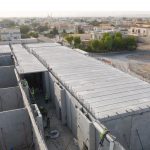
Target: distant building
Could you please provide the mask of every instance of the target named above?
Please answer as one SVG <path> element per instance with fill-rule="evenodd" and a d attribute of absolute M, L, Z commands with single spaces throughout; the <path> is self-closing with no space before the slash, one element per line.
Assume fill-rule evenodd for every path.
<path fill-rule="evenodd" d="M 10 41 L 18 39 L 21 39 L 21 35 L 20 30 L 19 28 L 4 28 L 0 29 L 0 40 L 3 41 Z"/>
<path fill-rule="evenodd" d="M 131 35 L 145 37 L 150 37 L 150 27 L 131 27 L 129 30 L 129 34 Z"/>
<path fill-rule="evenodd" d="M 91 34 L 84 33 L 86 34 L 70 34 L 74 37 L 80 37 L 81 41 L 83 42 L 87 42 L 91 40 L 92 39 Z"/>

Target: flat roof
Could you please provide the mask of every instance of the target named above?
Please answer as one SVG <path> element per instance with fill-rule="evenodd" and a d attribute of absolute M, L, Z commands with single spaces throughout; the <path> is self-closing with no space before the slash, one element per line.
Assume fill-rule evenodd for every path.
<path fill-rule="evenodd" d="M 58 43 L 38 43 L 34 44 L 26 44 L 31 48 L 36 48 L 45 47 L 49 47 L 62 46 Z"/>
<path fill-rule="evenodd" d="M 0 55 L 2 55 L 11 54 L 11 50 L 9 46 L 10 45 L 0 45 Z"/>
<path fill-rule="evenodd" d="M 20 75 L 21 74 L 34 73 L 39 72 L 43 72 L 47 71 L 47 70 L 36 57 L 31 54 L 20 44 L 14 44 L 13 46 L 12 44 L 13 52 L 14 54 L 18 64 L 18 66 L 16 67 Z"/>
<path fill-rule="evenodd" d="M 32 49 L 39 57 L 41 59 L 45 61 L 49 66 L 52 70 L 53 73 L 73 95 L 75 95 L 82 104 L 98 119 L 109 119 L 113 117 L 120 116 L 120 114 L 127 114 L 135 112 L 141 110 L 145 110 L 150 108 L 150 84 L 110 66 L 93 58 L 86 56 L 75 51 L 69 48 L 62 46 L 56 46 L 54 47 L 43 47 Z M 30 44 L 26 46 L 30 49 Z"/>

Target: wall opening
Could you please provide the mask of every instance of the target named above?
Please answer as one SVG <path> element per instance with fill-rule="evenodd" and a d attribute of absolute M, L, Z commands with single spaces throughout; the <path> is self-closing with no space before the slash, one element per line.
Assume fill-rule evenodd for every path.
<path fill-rule="evenodd" d="M 34 88 L 35 89 L 39 90 L 41 93 L 43 91 L 42 80 L 42 73 L 33 73 L 29 74 L 24 74 L 23 78 L 26 79 L 26 80 L 28 83 L 30 89 Z"/>

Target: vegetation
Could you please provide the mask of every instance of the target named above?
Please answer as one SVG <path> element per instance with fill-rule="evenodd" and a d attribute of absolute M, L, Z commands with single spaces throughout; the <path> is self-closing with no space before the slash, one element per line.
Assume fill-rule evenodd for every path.
<path fill-rule="evenodd" d="M 92 40 L 85 44 L 86 43 L 81 42 L 80 37 L 70 37 L 72 36 L 66 37 L 66 39 L 70 45 L 73 44 L 73 47 L 77 48 L 81 48 L 81 49 L 86 51 L 89 52 L 99 52 L 97 53 L 108 52 L 120 51 L 129 50 L 135 50 L 137 46 L 137 42 L 135 37 L 133 36 L 129 36 L 123 37 L 121 33 L 117 32 L 112 35 L 108 33 L 103 34 L 103 37 L 101 39 L 97 40 Z"/>
<path fill-rule="evenodd" d="M 30 31 L 30 27 L 27 25 L 22 25 L 20 26 L 21 38 L 30 38 L 30 35 L 27 33 Z"/>
<path fill-rule="evenodd" d="M 37 32 L 33 31 L 28 33 L 30 37 L 38 38 L 38 36 L 39 36 Z"/>
<path fill-rule="evenodd" d="M 30 27 L 27 25 L 22 25 L 21 24 L 20 29 L 21 34 L 26 34 L 30 31 Z"/>
<path fill-rule="evenodd" d="M 58 31 L 59 30 L 55 27 L 54 26 L 53 30 L 46 34 L 45 35 L 46 37 L 53 38 L 57 35 L 59 34 Z"/>
<path fill-rule="evenodd" d="M 43 32 L 48 30 L 48 26 L 46 25 L 42 26 L 37 26 L 36 29 L 39 33 Z"/>
<path fill-rule="evenodd" d="M 68 43 L 72 46 L 76 48 L 81 48 L 81 40 L 79 36 L 74 36 L 76 37 L 70 36 L 66 36 L 66 38 L 65 38 Z"/>
<path fill-rule="evenodd" d="M 21 25 L 20 27 L 21 37 L 24 38 L 30 38 L 31 37 L 38 38 L 38 32 L 33 31 L 29 31 L 32 29 L 27 25 Z"/>
<path fill-rule="evenodd" d="M 65 38 L 70 45 L 72 45 L 73 40 L 73 36 L 66 36 Z"/>
<path fill-rule="evenodd" d="M 79 48 L 81 43 L 81 40 L 79 36 L 77 36 L 73 38 L 74 47 L 77 48 Z"/>

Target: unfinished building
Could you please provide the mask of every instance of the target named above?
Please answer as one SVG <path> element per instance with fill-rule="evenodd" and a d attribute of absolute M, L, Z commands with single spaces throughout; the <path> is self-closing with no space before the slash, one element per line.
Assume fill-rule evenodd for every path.
<path fill-rule="evenodd" d="M 83 55 L 69 48 L 62 46 L 51 46 L 47 44 L 30 44 L 25 45 L 28 51 L 34 55 L 49 71 L 50 91 L 51 100 L 53 100 L 55 104 L 58 118 L 62 119 L 62 123 L 67 125 L 71 130 L 73 134 L 78 140 L 80 148 L 82 149 L 97 150 L 100 146 L 102 150 L 111 149 L 115 150 L 120 149 L 140 150 L 143 149 L 148 150 L 150 146 L 149 142 L 150 132 L 148 125 L 150 122 L 150 85 L 147 83 L 137 78 L 131 76 L 94 59 Z M 115 136 L 116 140 L 107 132 L 106 138 L 108 140 L 101 141 L 101 136 L 106 132 L 100 131 L 103 126 L 105 131 L 109 130 L 111 134 Z M 115 141 L 119 141 L 119 144 Z"/>
<path fill-rule="evenodd" d="M 25 94 L 21 85 L 19 77 L 15 68 L 15 66 L 12 55 L 10 47 L 5 45 L 6 46 L 0 46 L 0 150 L 35 150 L 46 150 L 47 148 L 44 142 L 41 134 L 36 123 L 36 118 L 33 117 L 32 111 L 29 105 Z"/>
<path fill-rule="evenodd" d="M 81 150 L 95 150 L 99 149 L 104 150 L 142 150 L 140 149 L 149 150 L 150 144 L 149 145 L 150 130 L 148 125 L 150 122 L 150 85 L 146 82 L 131 76 L 94 59 L 71 49 L 56 43 L 37 43 L 35 44 L 26 44 L 22 46 L 21 44 L 11 44 L 11 50 L 8 45 L 0 46 L 0 150 L 15 150 L 29 150 L 33 149 L 38 150 L 47 150 L 44 140 L 43 118 L 36 103 L 37 101 L 32 101 L 31 92 L 32 88 L 36 90 L 37 96 L 35 99 L 44 100 L 45 97 L 55 104 L 56 112 L 57 116 L 61 121 L 63 125 L 67 125 L 77 140 Z M 21 84 L 23 80 L 27 81 L 27 84 Z M 43 98 L 39 99 L 41 95 Z"/>

